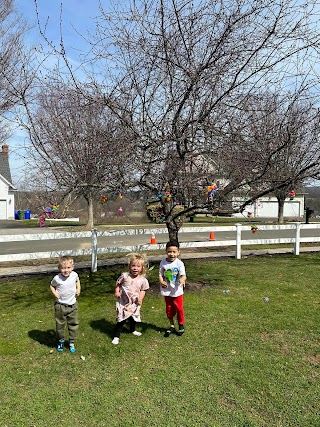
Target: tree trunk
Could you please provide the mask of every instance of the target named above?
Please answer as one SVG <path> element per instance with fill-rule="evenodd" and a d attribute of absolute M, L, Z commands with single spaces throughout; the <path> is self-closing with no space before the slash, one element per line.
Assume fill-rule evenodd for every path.
<path fill-rule="evenodd" d="M 86 226 L 86 228 L 90 230 L 94 227 L 93 210 L 93 201 L 92 197 L 89 198 L 85 200 L 87 200 L 88 208 L 88 218 Z"/>
<path fill-rule="evenodd" d="M 170 241 L 174 241 L 178 242 L 178 230 L 176 226 L 173 223 L 167 222 L 167 227 Z"/>
<path fill-rule="evenodd" d="M 277 198 L 278 202 L 278 223 L 283 223 L 284 221 L 284 208 L 285 198 Z"/>

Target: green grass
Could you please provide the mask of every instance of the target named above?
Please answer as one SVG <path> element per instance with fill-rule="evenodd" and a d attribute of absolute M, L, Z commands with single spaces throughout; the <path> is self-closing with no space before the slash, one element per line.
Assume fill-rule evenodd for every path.
<path fill-rule="evenodd" d="M 298 257 L 292 255 L 269 257 L 249 258 L 240 260 L 228 259 L 200 262 L 186 262 L 189 285 L 185 292 L 186 333 L 182 336 L 162 337 L 167 324 L 163 299 L 158 295 L 156 283 L 157 264 L 148 277 L 153 289 L 147 294 L 142 310 L 142 338 L 123 332 L 118 346 L 113 346 L 111 342 L 115 319 L 114 281 L 121 271 L 117 269 L 100 270 L 94 274 L 79 270 L 83 291 L 79 298 L 80 314 L 80 330 L 76 354 L 57 353 L 55 349 L 53 302 L 49 290 L 50 277 L 38 276 L 1 280 L 0 287 L 1 320 L 0 327 L 1 394 L 0 425 L 11 427 L 49 426 L 64 425 L 68 427 L 184 426 L 223 427 L 319 427 L 319 361 L 319 301 L 320 254 L 303 254 Z M 222 293 L 229 288 L 230 294 Z"/>
<path fill-rule="evenodd" d="M 65 221 L 51 221 L 50 219 L 46 219 L 46 228 L 57 227 L 62 228 L 60 227 L 65 227 L 69 228 L 74 227 L 83 227 L 84 223 L 79 222 Z M 17 227 L 26 228 L 40 228 L 39 221 L 39 219 L 31 219 L 29 220 L 20 220 L 10 221 L 10 222 L 14 228 L 19 228 Z"/>
<path fill-rule="evenodd" d="M 194 226 L 196 227 L 209 225 L 220 226 L 224 225 L 229 226 L 239 222 L 244 223 L 249 223 L 256 222 L 265 223 L 257 218 L 253 219 L 244 216 L 240 218 L 228 217 L 223 217 L 208 215 L 196 215 L 192 223 L 187 219 L 186 219 L 183 226 L 190 227 Z M 126 226 L 134 226 L 137 228 L 150 227 L 150 228 L 166 226 L 164 223 L 157 224 L 150 221 L 143 223 L 137 224 L 130 221 L 126 224 L 119 222 L 119 217 L 108 218 L 108 222 L 105 224 L 102 222 L 95 224 L 96 229 L 113 228 L 120 226 L 122 228 Z M 72 231 L 72 229 L 84 228 L 86 223 L 84 221 L 78 222 L 62 221 L 56 222 L 46 218 L 46 228 L 57 227 Z M 31 219 L 29 220 L 20 220 L 10 221 L 15 228 L 19 227 L 24 228 L 39 228 L 39 219 Z M 271 223 L 270 219 L 267 223 Z"/>

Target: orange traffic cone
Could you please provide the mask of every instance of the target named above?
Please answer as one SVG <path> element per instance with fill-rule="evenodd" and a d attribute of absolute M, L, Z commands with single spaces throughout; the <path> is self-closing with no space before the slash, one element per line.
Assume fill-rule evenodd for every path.
<path fill-rule="evenodd" d="M 150 244 L 156 244 L 156 240 L 155 235 L 153 232 L 151 236 Z"/>
<path fill-rule="evenodd" d="M 209 239 L 210 241 L 214 241 L 215 239 L 214 233 L 212 230 L 210 233 Z"/>

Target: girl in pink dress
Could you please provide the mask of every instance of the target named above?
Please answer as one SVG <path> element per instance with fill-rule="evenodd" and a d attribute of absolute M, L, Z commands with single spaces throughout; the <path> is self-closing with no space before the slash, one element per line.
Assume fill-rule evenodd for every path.
<path fill-rule="evenodd" d="M 115 296 L 117 299 L 116 305 L 117 321 L 114 332 L 114 337 L 111 343 L 116 345 L 119 344 L 119 340 L 122 329 L 127 320 L 129 320 L 131 333 L 136 336 L 142 336 L 141 332 L 136 331 L 136 323 L 141 321 L 140 312 L 140 308 L 145 295 L 145 291 L 149 288 L 149 281 L 145 278 L 146 270 L 146 266 L 147 262 L 145 256 L 141 254 L 132 254 L 129 259 L 129 272 L 122 273 L 116 282 L 115 292 Z"/>

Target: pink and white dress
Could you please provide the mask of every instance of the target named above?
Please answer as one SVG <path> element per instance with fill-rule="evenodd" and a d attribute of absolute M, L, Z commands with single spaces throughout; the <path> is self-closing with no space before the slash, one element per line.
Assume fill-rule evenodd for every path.
<path fill-rule="evenodd" d="M 144 291 L 149 289 L 149 284 L 148 280 L 144 276 L 140 276 L 133 278 L 127 273 L 123 273 L 117 280 L 116 284 L 120 286 L 121 296 L 117 300 L 116 305 L 117 319 L 118 323 L 132 316 L 136 322 L 141 322 L 140 312 L 139 297 L 140 291 Z"/>

